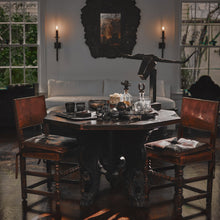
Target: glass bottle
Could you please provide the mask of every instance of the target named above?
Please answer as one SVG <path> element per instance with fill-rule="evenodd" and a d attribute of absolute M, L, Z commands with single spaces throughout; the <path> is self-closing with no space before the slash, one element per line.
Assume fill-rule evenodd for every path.
<path fill-rule="evenodd" d="M 135 101 L 134 108 L 135 112 L 140 113 L 145 113 L 151 110 L 150 100 L 145 98 L 144 95 L 145 91 L 144 93 L 145 85 L 143 83 L 139 83 L 138 87 L 139 89 L 139 99 L 136 103 Z"/>
<path fill-rule="evenodd" d="M 131 106 L 132 97 L 128 91 L 128 90 L 125 89 L 124 92 L 121 97 L 122 100 L 121 101 L 125 103 L 127 107 Z"/>
<path fill-rule="evenodd" d="M 126 105 L 126 107 L 130 107 L 131 105 L 132 97 L 130 93 L 128 91 L 129 89 L 128 88 L 130 85 L 129 81 L 125 80 L 125 81 L 120 83 L 123 85 L 124 85 L 124 92 L 121 97 L 121 100 L 120 101 L 125 103 Z"/>
<path fill-rule="evenodd" d="M 144 92 L 139 92 L 139 100 L 138 101 L 134 103 L 134 108 L 135 112 L 140 113 L 144 112 L 143 111 L 143 109 L 144 105 L 143 107 L 144 103 Z"/>

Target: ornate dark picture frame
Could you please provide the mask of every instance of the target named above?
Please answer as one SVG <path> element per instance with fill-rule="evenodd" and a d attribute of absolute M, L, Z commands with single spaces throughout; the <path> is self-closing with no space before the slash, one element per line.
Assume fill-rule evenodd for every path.
<path fill-rule="evenodd" d="M 91 55 L 95 58 L 102 57 L 113 58 L 120 57 L 124 54 L 132 54 L 133 49 L 136 43 L 136 34 L 137 30 L 140 20 L 140 9 L 135 6 L 135 0 L 87 0 L 85 6 L 81 10 L 81 20 L 84 27 L 85 35 L 85 41 L 88 46 L 90 50 Z"/>

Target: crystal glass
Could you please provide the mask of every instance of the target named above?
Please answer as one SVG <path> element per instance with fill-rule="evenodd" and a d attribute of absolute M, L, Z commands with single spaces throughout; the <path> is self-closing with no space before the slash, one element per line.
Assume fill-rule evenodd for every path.
<path fill-rule="evenodd" d="M 148 98 L 144 98 L 144 93 L 139 93 L 139 99 L 138 101 L 134 103 L 134 111 L 138 113 L 145 113 L 150 111 L 151 109 L 151 102 Z"/>

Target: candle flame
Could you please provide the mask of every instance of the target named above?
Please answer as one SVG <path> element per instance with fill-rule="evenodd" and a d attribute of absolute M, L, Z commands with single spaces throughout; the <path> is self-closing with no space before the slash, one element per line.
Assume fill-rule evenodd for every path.
<path fill-rule="evenodd" d="M 165 29 L 165 27 L 163 25 L 162 28 L 163 32 Z"/>
<path fill-rule="evenodd" d="M 56 26 L 56 30 L 58 30 L 58 26 Z"/>

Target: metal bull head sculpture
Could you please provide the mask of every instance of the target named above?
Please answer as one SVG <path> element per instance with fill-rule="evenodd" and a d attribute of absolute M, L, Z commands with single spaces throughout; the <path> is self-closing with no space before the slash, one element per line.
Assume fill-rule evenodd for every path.
<path fill-rule="evenodd" d="M 141 64 L 139 68 L 138 75 L 142 80 L 146 80 L 150 75 L 150 92 L 151 102 L 156 102 L 156 71 L 155 67 L 157 63 L 157 62 L 168 63 L 184 64 L 184 63 L 188 62 L 193 55 L 199 51 L 194 51 L 188 58 L 183 61 L 164 59 L 163 59 L 151 54 L 149 55 L 141 54 L 131 55 L 123 54 L 122 57 L 125 58 L 131 59 L 142 60 Z"/>

